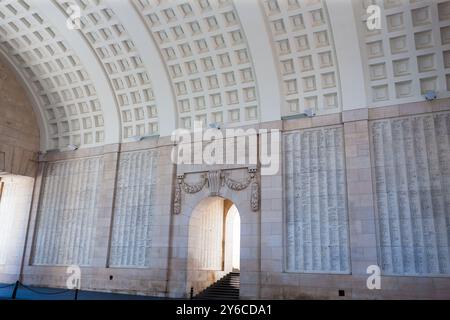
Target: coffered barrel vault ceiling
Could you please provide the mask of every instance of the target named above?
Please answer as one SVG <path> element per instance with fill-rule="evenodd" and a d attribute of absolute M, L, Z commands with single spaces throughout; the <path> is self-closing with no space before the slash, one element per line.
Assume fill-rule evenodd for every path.
<path fill-rule="evenodd" d="M 302 114 L 306 108 L 314 108 L 317 114 L 328 114 L 361 107 L 373 107 L 423 100 L 423 92 L 434 89 L 440 98 L 449 96 L 450 78 L 450 1 L 436 0 L 363 0 L 152 0 L 0 0 L 0 52 L 20 77 L 42 122 L 41 150 L 63 148 L 70 144 L 86 147 L 126 141 L 135 136 L 167 136 L 176 128 L 192 128 L 195 120 L 205 124 L 220 123 L 226 126 L 250 125 Z M 366 8 L 371 4 L 378 4 L 381 9 L 382 29 L 369 32 L 366 27 Z M 81 8 L 81 29 L 72 30 L 67 27 L 71 4 Z"/>

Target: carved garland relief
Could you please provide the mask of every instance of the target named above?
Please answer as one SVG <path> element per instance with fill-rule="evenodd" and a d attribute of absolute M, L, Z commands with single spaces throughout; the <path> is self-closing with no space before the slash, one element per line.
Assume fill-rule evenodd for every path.
<path fill-rule="evenodd" d="M 211 196 L 220 196 L 220 189 L 225 186 L 234 191 L 241 191 L 247 189 L 250 185 L 251 189 L 251 197 L 250 202 L 252 211 L 259 211 L 259 185 L 256 174 L 257 168 L 249 168 L 247 178 L 243 181 L 237 181 L 231 178 L 229 172 L 225 172 L 221 170 L 210 171 L 201 175 L 200 181 L 193 184 L 189 184 L 184 180 L 185 176 L 184 174 L 178 175 L 175 188 L 174 205 L 174 213 L 178 215 L 181 211 L 181 195 L 183 191 L 188 194 L 194 194 L 200 192 L 208 184 L 209 194 Z"/>

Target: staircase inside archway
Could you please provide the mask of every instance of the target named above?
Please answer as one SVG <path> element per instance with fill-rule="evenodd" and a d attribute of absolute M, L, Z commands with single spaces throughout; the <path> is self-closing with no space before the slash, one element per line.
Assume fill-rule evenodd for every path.
<path fill-rule="evenodd" d="M 194 297 L 194 299 L 199 300 L 239 300 L 240 278 L 240 273 L 234 271 L 229 273 L 215 283 L 211 285 Z"/>

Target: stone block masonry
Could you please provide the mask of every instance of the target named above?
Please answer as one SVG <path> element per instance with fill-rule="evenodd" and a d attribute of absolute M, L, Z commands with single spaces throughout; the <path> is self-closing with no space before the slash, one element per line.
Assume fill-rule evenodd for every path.
<path fill-rule="evenodd" d="M 425 112 L 423 108 L 412 108 L 410 114 L 392 116 L 392 113 L 356 112 L 353 117 L 326 117 L 327 121 L 306 119 L 284 120 L 280 151 L 282 166 L 275 176 L 256 176 L 260 183 L 261 202 L 259 211 L 253 211 L 250 205 L 251 193 L 249 188 L 238 192 L 225 187 L 220 188 L 219 196 L 234 202 L 241 216 L 240 294 L 242 298 L 297 299 L 450 298 L 450 284 L 448 277 L 449 165 L 449 111 Z M 66 266 L 73 263 L 82 265 L 82 289 L 152 295 L 164 297 L 187 297 L 192 286 L 196 292 L 223 275 L 221 253 L 212 247 L 220 247 L 223 222 L 212 214 L 214 205 L 200 217 L 195 214 L 198 204 L 211 197 L 209 185 L 196 194 L 183 193 L 181 213 L 173 213 L 173 192 L 178 168 L 170 162 L 171 145 L 162 139 L 146 139 L 142 141 L 62 153 L 49 153 L 42 160 L 35 186 L 30 228 L 22 280 L 28 284 L 64 287 L 67 279 Z M 381 290 L 369 290 L 366 285 L 367 268 L 373 264 L 381 267 Z M 194 184 L 212 167 L 183 168 L 187 183 Z M 232 178 L 241 182 L 248 174 L 248 168 L 229 168 Z M 199 228 L 190 228 L 197 219 Z"/>
<path fill-rule="evenodd" d="M 284 178 L 286 197 L 286 249 L 287 271 L 306 272 L 342 272 L 346 273 L 350 272 L 349 256 L 348 219 L 346 201 L 345 164 L 344 157 L 343 128 L 341 126 L 291 132 L 284 135 L 284 159 L 285 167 Z"/>
<path fill-rule="evenodd" d="M 429 275 L 450 274 L 449 236 L 450 238 L 450 145 L 449 141 L 450 113 L 431 114 L 376 121 L 371 123 L 371 134 L 373 142 L 373 154 L 377 220 L 380 257 L 383 271 L 389 274 L 406 275 L 404 274 L 416 275 L 425 274 Z"/>
<path fill-rule="evenodd" d="M 33 265 L 77 265 L 90 266 L 95 246 L 95 240 L 98 193 L 103 167 L 102 158 L 95 157 L 66 161 L 61 161 L 48 164 L 45 175 L 38 214 L 37 234 L 35 242 L 35 250 L 33 258 Z"/>
<path fill-rule="evenodd" d="M 111 250 L 109 265 L 115 267 L 146 267 L 150 266 L 154 203 L 156 183 L 157 157 L 159 152 L 152 150 L 147 151 L 139 151 L 122 153 L 120 156 L 114 210 Z"/>

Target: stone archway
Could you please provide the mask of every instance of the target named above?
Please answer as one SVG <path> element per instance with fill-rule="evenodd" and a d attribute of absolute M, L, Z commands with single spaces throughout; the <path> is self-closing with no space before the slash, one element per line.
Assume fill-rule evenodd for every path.
<path fill-rule="evenodd" d="M 203 199 L 194 209 L 189 222 L 188 256 L 187 267 L 187 288 L 192 288 L 195 294 L 199 292 L 225 275 L 233 270 L 233 265 L 238 268 L 239 266 L 239 256 L 236 257 L 240 250 L 235 248 L 240 248 L 240 234 L 236 234 L 238 229 L 240 233 L 240 222 L 238 210 L 231 200 L 215 196 Z M 233 255 L 233 249 L 238 252 Z"/>
<path fill-rule="evenodd" d="M 179 195 L 179 202 L 174 203 L 174 213 L 172 217 L 172 229 L 170 243 L 169 270 L 167 296 L 176 298 L 189 297 L 191 286 L 189 269 L 192 262 L 189 253 L 189 244 L 191 218 L 199 213 L 199 204 L 201 212 L 203 207 L 211 198 L 218 197 L 229 200 L 239 210 L 240 222 L 240 277 L 241 283 L 240 292 L 241 298 L 257 298 L 259 294 L 258 276 L 260 271 L 260 214 L 259 207 L 255 210 L 255 190 L 252 186 L 251 181 L 258 181 L 259 177 L 251 180 L 247 187 L 237 188 L 240 184 L 235 181 L 247 181 L 251 173 L 249 169 L 244 167 L 229 170 L 226 172 L 235 184 L 231 188 L 224 184 L 219 184 L 219 187 L 211 192 L 213 184 L 208 182 L 203 182 L 205 172 L 199 172 L 185 173 L 183 178 L 195 192 L 188 192 L 183 188 Z"/>

